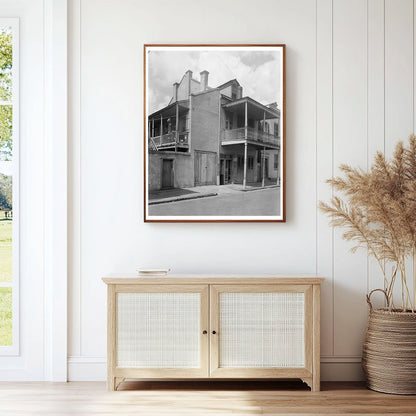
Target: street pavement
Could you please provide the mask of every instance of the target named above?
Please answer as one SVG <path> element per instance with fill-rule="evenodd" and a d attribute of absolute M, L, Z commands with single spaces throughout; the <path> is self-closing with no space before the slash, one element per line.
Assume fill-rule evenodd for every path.
<path fill-rule="evenodd" d="M 260 189 L 244 192 L 239 189 L 225 188 L 221 186 L 215 188 L 223 191 L 217 195 L 207 196 L 203 198 L 170 201 L 153 205 L 149 205 L 149 215 L 154 216 L 254 216 L 275 216 L 280 214 L 280 187 L 276 187 Z M 212 192 L 212 190 L 204 186 L 205 192 Z"/>
<path fill-rule="evenodd" d="M 224 194 L 246 192 L 263 189 L 261 182 L 257 182 L 253 183 L 248 183 L 245 189 L 242 184 L 212 185 L 197 186 L 188 188 L 177 188 L 165 189 L 150 191 L 148 194 L 148 203 L 150 205 L 168 202 L 179 201 L 187 199 L 191 199 L 219 195 Z M 267 187 L 277 187 L 275 181 L 267 181 L 265 185 Z"/>

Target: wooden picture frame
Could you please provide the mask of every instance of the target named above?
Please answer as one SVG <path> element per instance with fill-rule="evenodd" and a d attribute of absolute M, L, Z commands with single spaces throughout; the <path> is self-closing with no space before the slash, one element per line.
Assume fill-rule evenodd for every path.
<path fill-rule="evenodd" d="M 227 45 L 191 45 L 149 44 L 144 47 L 144 222 L 285 222 L 285 44 Z M 192 75 L 195 70 L 199 71 L 199 77 Z"/>

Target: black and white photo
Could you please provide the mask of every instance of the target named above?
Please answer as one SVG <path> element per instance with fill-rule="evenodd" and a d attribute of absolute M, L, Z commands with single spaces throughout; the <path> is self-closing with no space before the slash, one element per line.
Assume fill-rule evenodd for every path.
<path fill-rule="evenodd" d="M 284 161 L 285 145 L 284 128 L 285 108 L 284 75 L 284 45 L 144 45 L 145 137 L 144 149 L 145 183 L 145 221 L 284 221 L 285 170 Z"/>

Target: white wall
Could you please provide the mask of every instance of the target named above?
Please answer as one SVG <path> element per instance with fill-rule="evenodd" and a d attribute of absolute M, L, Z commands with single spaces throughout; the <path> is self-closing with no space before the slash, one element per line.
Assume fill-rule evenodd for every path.
<path fill-rule="evenodd" d="M 149 2 L 137 0 L 75 0 L 70 2 L 69 85 L 70 167 L 69 246 L 69 375 L 70 379 L 104 379 L 106 347 L 106 292 L 101 277 L 112 272 L 134 271 L 139 265 L 168 265 L 176 272 L 316 273 L 326 278 L 322 295 L 322 379 L 359 379 L 361 346 L 367 315 L 364 296 L 369 287 L 381 284 L 374 264 L 367 261 L 365 254 L 350 254 L 338 231 L 333 232 L 316 209 L 318 199 L 329 199 L 331 191 L 323 181 L 337 171 L 338 164 L 347 162 L 367 168 L 376 149 L 391 152 L 396 139 L 405 139 L 414 129 L 415 112 L 414 53 L 414 5 L 412 0 L 297 0 L 221 1 L 198 2 L 191 0 Z M 283 224 L 143 224 L 143 160 L 142 53 L 143 43 L 285 43 L 287 47 L 286 68 L 287 222 Z"/>

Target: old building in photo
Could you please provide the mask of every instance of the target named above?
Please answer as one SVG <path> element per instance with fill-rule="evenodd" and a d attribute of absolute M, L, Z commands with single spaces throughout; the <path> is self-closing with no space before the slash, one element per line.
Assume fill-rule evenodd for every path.
<path fill-rule="evenodd" d="M 167 106 L 148 116 L 148 191 L 163 189 L 190 187 L 202 185 L 242 184 L 244 188 L 248 183 L 280 184 L 280 110 L 275 102 L 265 105 L 243 94 L 243 88 L 235 78 L 214 88 L 208 85 L 209 71 L 201 71 L 199 81 L 193 78 L 192 71 L 188 70 L 179 82 L 173 84 L 172 98 Z"/>

